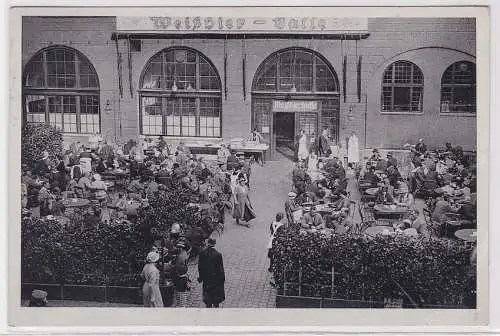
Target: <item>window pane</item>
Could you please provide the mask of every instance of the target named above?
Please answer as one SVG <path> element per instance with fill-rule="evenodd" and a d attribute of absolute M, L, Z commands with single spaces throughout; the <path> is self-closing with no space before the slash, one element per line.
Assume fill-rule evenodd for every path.
<path fill-rule="evenodd" d="M 476 113 L 476 73 L 475 64 L 463 61 L 465 62 L 457 62 L 448 67 L 442 76 L 441 99 L 441 112 L 444 113 Z"/>
<path fill-rule="evenodd" d="M 44 96 L 27 95 L 25 98 L 25 103 L 27 115 L 27 122 L 32 123 L 45 123 L 46 101 L 46 97 Z"/>
<path fill-rule="evenodd" d="M 142 134 L 149 135 L 154 135 L 163 134 L 163 127 L 162 104 L 162 97 L 142 97 L 141 108 L 142 106 L 141 116 L 142 114 Z"/>
<path fill-rule="evenodd" d="M 221 112 L 220 99 L 216 98 L 200 98 L 200 136 L 213 137 L 220 136 L 220 120 Z"/>
<path fill-rule="evenodd" d="M 394 87 L 394 110 L 401 111 L 409 111 L 410 107 L 410 95 L 411 91 L 409 87 Z"/>
<path fill-rule="evenodd" d="M 80 82 L 80 87 L 85 88 L 98 88 L 98 84 L 97 75 L 92 66 L 84 59 L 80 57 L 79 60 Z"/>
<path fill-rule="evenodd" d="M 93 96 L 89 95 L 87 96 L 80 96 L 80 113 L 81 129 L 81 133 L 99 133 L 99 96 Z"/>
<path fill-rule="evenodd" d="M 413 63 L 405 61 L 397 61 L 387 67 L 383 75 L 382 82 L 382 99 L 381 103 L 382 111 L 391 112 L 405 111 L 412 112 L 422 112 L 423 75 L 420 69 Z"/>
<path fill-rule="evenodd" d="M 46 51 L 47 56 L 48 86 L 55 88 L 72 88 L 76 87 L 75 60 L 75 52 L 63 49 L 64 48 L 54 48 Z"/>
<path fill-rule="evenodd" d="M 32 58 L 29 62 L 26 67 L 25 74 L 25 86 L 36 87 L 45 87 L 44 79 L 43 58 L 43 54 L 41 53 Z"/>

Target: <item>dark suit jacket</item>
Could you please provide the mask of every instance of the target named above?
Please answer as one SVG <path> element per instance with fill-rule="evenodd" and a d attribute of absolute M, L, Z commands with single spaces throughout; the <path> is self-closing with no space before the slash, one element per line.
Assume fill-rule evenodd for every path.
<path fill-rule="evenodd" d="M 199 279 L 203 282 L 203 286 L 211 287 L 220 285 L 224 284 L 225 280 L 225 275 L 223 263 L 222 255 L 212 247 L 208 247 L 201 251 L 199 255 L 198 269 L 199 275 Z"/>
<path fill-rule="evenodd" d="M 323 155 L 326 154 L 329 148 L 328 144 L 328 140 L 325 136 L 321 135 L 320 134 L 318 141 L 318 152 Z"/>

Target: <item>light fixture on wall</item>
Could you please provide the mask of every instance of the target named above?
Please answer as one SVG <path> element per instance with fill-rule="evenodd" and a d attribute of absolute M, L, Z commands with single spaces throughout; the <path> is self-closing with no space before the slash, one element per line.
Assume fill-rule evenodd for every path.
<path fill-rule="evenodd" d="M 293 84 L 290 90 L 291 93 L 296 93 L 297 91 L 295 84 Z"/>
<path fill-rule="evenodd" d="M 348 121 L 353 121 L 355 118 L 353 112 L 353 105 L 350 105 L 348 110 L 348 114 L 347 117 Z"/>
<path fill-rule="evenodd" d="M 174 82 L 171 89 L 173 91 L 171 92 L 175 92 L 179 89 L 178 88 L 175 82 Z"/>

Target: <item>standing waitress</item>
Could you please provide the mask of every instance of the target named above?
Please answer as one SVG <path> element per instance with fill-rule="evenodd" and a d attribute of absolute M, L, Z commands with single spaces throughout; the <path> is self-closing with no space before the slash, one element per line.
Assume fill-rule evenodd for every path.
<path fill-rule="evenodd" d="M 233 204 L 234 202 L 233 211 L 233 216 L 236 220 L 236 224 L 240 225 L 240 219 L 243 219 L 245 222 L 244 226 L 250 227 L 248 222 L 256 217 L 255 212 L 248 196 L 248 189 L 246 185 L 246 178 L 238 178 L 238 184 L 235 188 L 233 194 Z"/>

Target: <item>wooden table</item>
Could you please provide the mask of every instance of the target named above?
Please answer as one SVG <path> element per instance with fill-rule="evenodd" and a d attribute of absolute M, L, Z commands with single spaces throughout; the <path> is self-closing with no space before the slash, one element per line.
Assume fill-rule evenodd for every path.
<path fill-rule="evenodd" d="M 84 207 L 89 205 L 90 203 L 91 202 L 87 199 L 77 198 L 69 198 L 71 199 L 66 199 L 62 200 L 63 204 L 66 208 L 77 207 Z"/>
<path fill-rule="evenodd" d="M 220 145 L 216 144 L 196 144 L 192 143 L 194 144 L 186 144 L 186 145 L 190 150 L 192 154 L 204 154 L 217 155 L 218 151 L 221 147 Z"/>
<path fill-rule="evenodd" d="M 231 150 L 238 152 L 248 153 L 253 154 L 260 154 L 261 159 L 263 164 L 264 162 L 265 164 L 265 154 L 269 147 L 267 144 L 256 144 L 258 145 L 246 146 L 238 146 L 232 147 L 231 145 Z"/>
<path fill-rule="evenodd" d="M 394 232 L 394 230 L 392 227 L 384 226 L 372 226 L 374 227 L 369 227 L 365 230 L 365 234 L 369 235 L 370 236 L 375 236 L 379 234 L 388 234 Z"/>
<path fill-rule="evenodd" d="M 475 229 L 460 229 L 462 230 L 458 230 L 455 232 L 455 236 L 460 239 L 467 242 L 476 242 L 477 238 L 477 230 Z"/>

